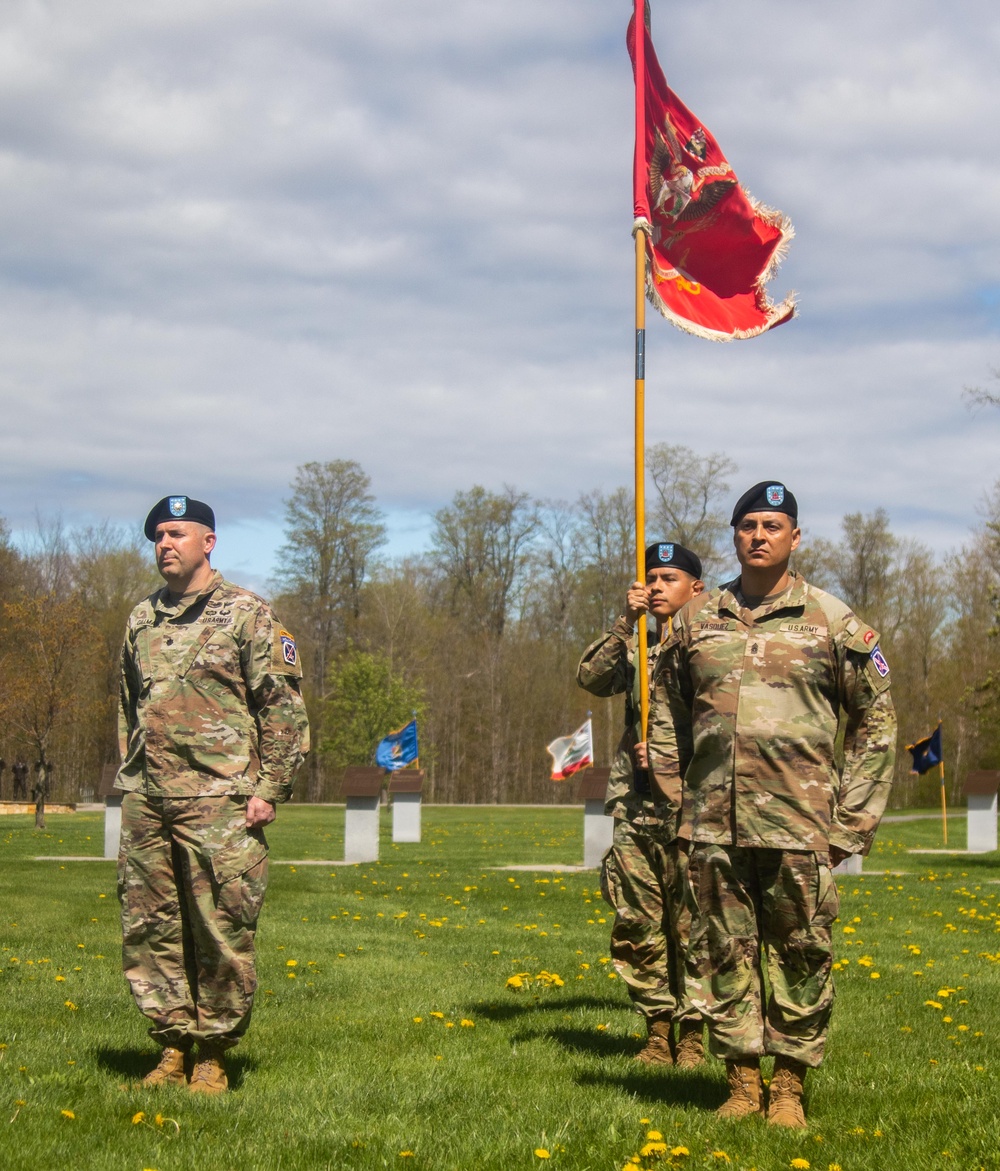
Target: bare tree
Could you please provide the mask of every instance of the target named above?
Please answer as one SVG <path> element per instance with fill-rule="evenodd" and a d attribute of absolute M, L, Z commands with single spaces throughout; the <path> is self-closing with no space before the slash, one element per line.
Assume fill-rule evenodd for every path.
<path fill-rule="evenodd" d="M 276 579 L 283 595 L 280 605 L 304 645 L 303 661 L 306 673 L 306 696 L 310 703 L 310 717 L 317 743 L 322 741 L 323 698 L 329 667 L 338 648 L 345 646 L 359 614 L 361 593 L 371 556 L 385 540 L 383 517 L 371 493 L 369 477 L 355 461 L 339 460 L 323 462 L 310 462 L 299 467 L 292 485 L 293 494 L 286 504 L 285 527 L 286 544 L 279 550 Z M 320 781 L 318 753 L 312 753 L 309 764 L 309 799 L 318 799 Z"/>
<path fill-rule="evenodd" d="M 452 609 L 466 608 L 471 618 L 495 638 L 501 639 L 523 578 L 532 541 L 539 526 L 538 508 L 528 496 L 507 485 L 501 493 L 491 493 L 479 485 L 469 491 L 456 493 L 452 503 L 436 513 L 432 540 L 434 561 L 443 575 Z"/>
<path fill-rule="evenodd" d="M 703 456 L 683 445 L 658 444 L 649 448 L 646 454 L 647 470 L 655 491 L 651 504 L 646 537 L 677 541 L 699 554 L 710 585 L 731 558 L 729 516 L 726 501 L 730 488 L 729 477 L 738 472 L 738 465 L 722 452 L 714 452 Z"/>

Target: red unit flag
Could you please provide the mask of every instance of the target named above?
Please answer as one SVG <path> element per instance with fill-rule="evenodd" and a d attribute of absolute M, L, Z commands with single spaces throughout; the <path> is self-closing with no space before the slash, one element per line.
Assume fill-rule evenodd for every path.
<path fill-rule="evenodd" d="M 711 340 L 724 341 L 755 336 L 790 319 L 795 313 L 794 296 L 775 306 L 764 288 L 787 249 L 794 230 L 787 217 L 756 202 L 742 187 L 712 135 L 669 88 L 653 49 L 647 20 L 637 44 L 635 16 L 628 27 L 627 42 L 636 78 L 636 137 L 634 171 L 634 229 L 644 228 L 646 241 L 646 288 L 649 299 L 662 314 L 683 330 Z"/>

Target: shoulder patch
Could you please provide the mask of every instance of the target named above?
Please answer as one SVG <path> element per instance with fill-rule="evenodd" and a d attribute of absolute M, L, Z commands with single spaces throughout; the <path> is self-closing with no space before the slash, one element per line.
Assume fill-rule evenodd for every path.
<path fill-rule="evenodd" d="M 873 665 L 880 676 L 884 679 L 889 673 L 889 666 L 879 646 L 877 644 L 871 652 L 870 658 Z"/>
<path fill-rule="evenodd" d="M 846 646 L 848 650 L 867 655 L 872 653 L 878 647 L 879 639 L 878 632 L 869 626 L 859 623 L 855 629 L 846 640 Z"/>
<path fill-rule="evenodd" d="M 285 628 L 276 625 L 272 627 L 273 637 L 271 660 L 271 670 L 276 673 L 296 677 L 301 677 L 302 671 L 299 653 L 294 636 Z"/>

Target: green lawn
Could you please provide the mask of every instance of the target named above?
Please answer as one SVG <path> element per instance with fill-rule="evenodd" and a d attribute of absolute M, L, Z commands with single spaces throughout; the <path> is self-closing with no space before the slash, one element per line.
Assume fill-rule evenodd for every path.
<path fill-rule="evenodd" d="M 722 1066 L 715 1061 L 693 1075 L 636 1066 L 639 1024 L 607 959 L 608 916 L 596 890 L 596 874 L 492 870 L 506 864 L 574 864 L 582 856 L 582 812 L 575 809 L 425 808 L 423 845 L 392 846 L 385 815 L 382 863 L 363 866 L 288 866 L 281 859 L 336 858 L 342 853 L 342 809 L 283 808 L 271 833 L 273 873 L 258 940 L 261 987 L 253 1026 L 231 1062 L 234 1092 L 222 1100 L 192 1098 L 184 1090 L 144 1091 L 134 1084 L 156 1057 L 120 975 L 113 862 L 32 862 L 34 854 L 97 854 L 104 834 L 98 814 L 53 815 L 42 833 L 24 816 L 0 820 L 0 1102 L 4 1168 L 154 1171 L 354 1168 L 621 1171 L 655 1130 L 675 1154 L 631 1163 L 631 1168 L 661 1167 L 912 1171 L 1000 1167 L 1000 1111 L 995 1083 L 1000 1015 L 999 855 L 970 858 L 908 854 L 908 845 L 940 846 L 939 820 L 887 824 L 863 876 L 844 880 L 841 919 L 837 926 L 838 1000 L 827 1061 L 809 1083 L 809 1133 L 776 1133 L 759 1122 L 719 1123 L 711 1112 L 725 1098 Z M 507 990 L 510 975 L 556 973 L 562 983 Z M 964 844 L 964 822 L 951 821 L 952 845 Z"/>

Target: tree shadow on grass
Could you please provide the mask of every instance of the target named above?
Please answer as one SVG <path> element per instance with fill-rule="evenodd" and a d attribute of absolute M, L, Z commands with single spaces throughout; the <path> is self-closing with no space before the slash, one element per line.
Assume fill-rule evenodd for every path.
<path fill-rule="evenodd" d="M 119 1048 L 101 1047 L 93 1051 L 96 1062 L 99 1068 L 117 1078 L 130 1082 L 138 1083 L 157 1065 L 159 1050 L 149 1048 Z M 230 1052 L 226 1059 L 226 1068 L 230 1089 L 237 1090 L 241 1087 L 245 1074 L 257 1069 L 257 1061 L 247 1054 Z"/>

